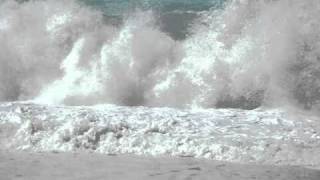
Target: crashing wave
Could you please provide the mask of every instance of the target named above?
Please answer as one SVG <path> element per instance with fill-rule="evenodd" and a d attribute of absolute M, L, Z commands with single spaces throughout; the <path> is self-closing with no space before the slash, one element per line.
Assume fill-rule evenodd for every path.
<path fill-rule="evenodd" d="M 317 109 L 320 98 L 319 68 L 319 28 L 320 24 L 319 13 L 320 5 L 317 0 L 303 1 L 298 0 L 268 1 L 249 1 L 241 0 L 227 1 L 222 8 L 212 8 L 194 12 L 192 21 L 185 21 L 184 28 L 185 36 L 177 40 L 172 33 L 166 31 L 166 23 L 181 22 L 160 15 L 149 9 L 136 10 L 129 15 L 124 14 L 118 24 L 110 23 L 105 13 L 75 1 L 52 0 L 19 2 L 6 0 L 0 4 L 0 101 L 23 100 L 34 100 L 41 103 L 52 104 L 86 105 L 104 103 L 134 106 L 139 105 L 155 107 L 161 106 L 174 107 L 226 107 L 252 109 L 265 105 L 274 106 L 295 105 L 308 109 Z"/>

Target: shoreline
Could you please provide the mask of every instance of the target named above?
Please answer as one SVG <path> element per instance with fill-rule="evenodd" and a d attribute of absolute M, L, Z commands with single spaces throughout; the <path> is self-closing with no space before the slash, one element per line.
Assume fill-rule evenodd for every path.
<path fill-rule="evenodd" d="M 49 180 L 79 180 L 92 179 L 96 180 L 115 179 L 135 179 L 139 180 L 150 179 L 204 179 L 227 180 L 248 180 L 252 179 L 267 180 L 316 180 L 320 179 L 320 171 L 316 170 L 293 166 L 277 166 L 246 164 L 239 164 L 186 157 L 185 158 L 167 157 L 147 157 L 132 155 L 106 155 L 95 153 L 73 153 L 43 152 L 39 153 L 11 151 L 0 151 L 0 178 L 6 180 L 40 180 L 44 179 Z"/>

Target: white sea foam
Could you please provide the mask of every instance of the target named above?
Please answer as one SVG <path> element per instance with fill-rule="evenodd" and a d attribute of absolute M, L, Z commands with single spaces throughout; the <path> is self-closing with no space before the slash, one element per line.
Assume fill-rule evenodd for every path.
<path fill-rule="evenodd" d="M 5 30 L 9 28 L 8 20 L 4 19 L 0 19 L 0 30 Z"/>
<path fill-rule="evenodd" d="M 42 103 L 55 104 L 86 105 L 104 103 L 110 103 L 122 105 L 130 105 L 184 107 L 204 108 L 213 107 L 231 107 L 251 109 L 264 105 L 281 106 L 288 104 L 317 109 L 320 98 L 319 91 L 319 28 L 319 4 L 316 0 L 304 1 L 293 0 L 275 1 L 231 1 L 222 9 L 199 12 L 198 17 L 190 24 L 188 36 L 183 40 L 176 40 L 161 29 L 158 23 L 158 17 L 150 11 L 138 12 L 122 17 L 124 22 L 117 25 L 106 22 L 103 13 L 73 1 L 45 0 L 20 3 L 13 1 L 5 1 L 0 4 L 0 42 L 0 100 L 35 100 Z"/>
<path fill-rule="evenodd" d="M 249 111 L 232 109 L 226 110 L 180 110 L 167 108 L 123 107 L 112 105 L 104 105 L 85 107 L 47 106 L 25 103 L 0 104 L 0 137 L 1 149 L 37 151 L 60 151 L 64 152 L 79 151 L 89 151 L 110 154 L 125 154 L 130 153 L 140 155 L 153 155 L 188 156 L 218 160 L 246 163 L 250 162 L 263 164 L 296 165 L 320 168 L 319 149 L 320 127 L 316 116 L 307 116 L 301 113 L 289 114 L 279 110 L 258 109 Z M 300 118 L 308 118 L 310 121 L 300 121 Z"/>

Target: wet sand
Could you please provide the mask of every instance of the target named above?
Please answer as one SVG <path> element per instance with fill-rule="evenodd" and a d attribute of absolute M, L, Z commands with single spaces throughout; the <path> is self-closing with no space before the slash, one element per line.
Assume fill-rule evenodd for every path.
<path fill-rule="evenodd" d="M 150 179 L 155 180 L 159 179 L 184 180 L 199 179 L 204 180 L 208 179 L 221 180 L 249 180 L 253 179 L 260 180 L 320 180 L 320 171 L 298 167 L 247 165 L 213 161 L 201 159 L 187 158 L 155 157 L 145 157 L 129 155 L 122 155 L 116 156 L 104 155 L 93 153 L 36 153 L 0 151 L 0 179 L 3 180 L 109 180 L 114 180 L 118 179 L 129 180 L 145 180 Z"/>

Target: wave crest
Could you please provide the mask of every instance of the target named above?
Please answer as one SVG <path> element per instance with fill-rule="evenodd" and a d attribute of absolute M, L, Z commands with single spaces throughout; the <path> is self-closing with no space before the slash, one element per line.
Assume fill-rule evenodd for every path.
<path fill-rule="evenodd" d="M 294 104 L 308 109 L 317 108 L 320 97 L 320 72 L 319 16 L 320 5 L 314 0 L 302 2 L 297 0 L 271 1 L 250 1 L 236 0 L 228 2 L 223 9 L 197 12 L 194 20 L 188 23 L 188 33 L 184 40 L 177 40 L 162 28 L 164 22 L 159 21 L 160 16 L 150 11 L 139 11 L 123 17 L 123 22 L 116 25 L 107 21 L 103 13 L 73 1 L 33 1 L 21 3 L 6 1 L 0 4 L 0 91 L 0 100 L 34 100 L 38 102 L 53 104 L 70 104 L 75 105 L 86 104 L 111 103 L 123 105 L 131 105 L 185 107 L 226 107 L 252 109 L 264 105 L 281 106 L 285 104 Z"/>

